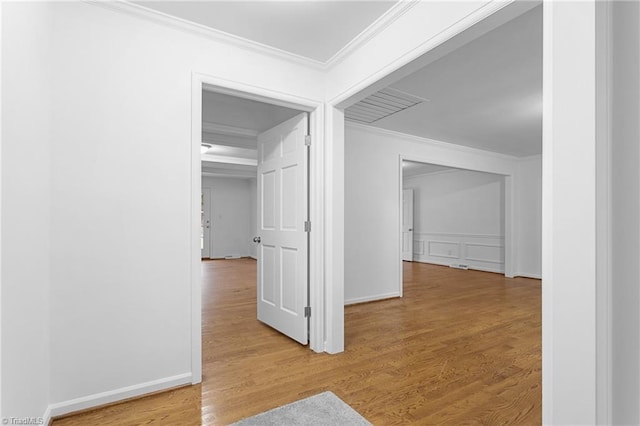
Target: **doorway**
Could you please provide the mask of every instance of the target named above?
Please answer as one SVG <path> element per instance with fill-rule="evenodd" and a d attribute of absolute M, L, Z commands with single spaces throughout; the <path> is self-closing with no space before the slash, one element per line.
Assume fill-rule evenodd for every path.
<path fill-rule="evenodd" d="M 207 220 L 203 212 L 203 173 L 210 179 L 244 181 L 249 189 L 257 180 L 257 139 L 265 128 L 241 126 L 237 120 L 247 120 L 252 112 L 263 121 L 259 125 L 268 127 L 268 121 L 286 121 L 291 115 L 303 113 L 309 117 L 309 126 L 305 130 L 312 140 L 320 140 L 321 113 L 318 109 L 320 103 L 262 91 L 252 87 L 229 87 L 229 82 L 222 82 L 208 76 L 194 75 L 192 98 L 192 198 L 194 208 L 192 218 L 192 240 L 194 249 L 198 254 L 192 257 L 192 366 L 194 373 L 194 383 L 201 382 L 202 372 L 202 334 L 201 315 L 202 309 L 201 278 L 201 261 L 204 251 L 204 242 Z M 209 191 L 211 207 L 209 221 L 211 233 L 208 257 L 215 257 L 221 255 L 216 251 L 216 231 L 218 219 L 215 213 L 216 197 L 220 194 L 213 185 Z M 317 352 L 322 351 L 322 308 L 309 319 L 310 348 Z M 241 232 L 245 235 L 234 239 L 243 241 L 246 250 L 229 254 L 234 257 L 252 257 L 251 224 L 256 221 L 251 218 Z M 309 304 L 313 305 L 318 299 L 317 294 L 322 294 L 322 283 L 312 271 L 304 271 L 309 274 Z M 219 107 L 212 112 L 219 120 L 206 120 L 208 98 L 211 104 Z M 322 208 L 311 202 L 310 211 L 311 220 L 318 218 Z M 310 168 L 314 167 L 314 152 L 320 149 L 319 144 L 314 148 L 312 143 Z M 318 185 L 317 174 L 310 176 L 309 183 L 312 188 Z M 256 208 L 256 202 L 247 199 L 249 210 Z M 321 247 L 317 241 L 310 249 L 311 256 L 315 252 L 313 247 Z M 235 109 L 229 107 L 236 104 Z"/>
<path fill-rule="evenodd" d="M 501 274 L 505 275 L 505 235 L 507 208 L 505 192 L 507 178 L 502 175 L 450 167 L 433 164 L 402 160 L 401 197 L 401 215 L 402 261 L 412 261 L 440 265 L 465 270 L 470 269 Z"/>

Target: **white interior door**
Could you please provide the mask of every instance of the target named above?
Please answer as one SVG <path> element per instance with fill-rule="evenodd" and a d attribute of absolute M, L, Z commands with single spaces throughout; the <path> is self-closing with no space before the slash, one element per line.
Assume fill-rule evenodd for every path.
<path fill-rule="evenodd" d="M 402 243 L 403 247 L 402 252 L 402 258 L 406 261 L 413 261 L 413 189 L 404 189 L 402 199 Z"/>
<path fill-rule="evenodd" d="M 201 194 L 201 258 L 210 258 L 211 254 L 211 189 L 203 186 Z"/>
<path fill-rule="evenodd" d="M 258 140 L 257 194 L 258 198 L 258 234 L 253 241 L 258 243 L 257 312 L 259 320 L 303 344 L 308 342 L 308 319 L 306 315 L 308 300 L 308 233 L 305 229 L 305 223 L 308 219 L 308 157 L 305 139 L 307 132 L 307 114 L 303 113 L 259 135 Z"/>

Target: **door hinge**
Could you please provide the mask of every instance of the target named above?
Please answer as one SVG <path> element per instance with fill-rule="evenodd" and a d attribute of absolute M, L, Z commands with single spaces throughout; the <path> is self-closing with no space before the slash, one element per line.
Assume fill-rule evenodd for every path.
<path fill-rule="evenodd" d="M 305 232 L 311 232 L 311 222 L 309 221 L 305 221 L 304 224 L 304 228 Z"/>
<path fill-rule="evenodd" d="M 309 318 L 311 315 L 311 307 L 308 306 L 304 308 L 304 314 L 305 318 Z"/>
<path fill-rule="evenodd" d="M 311 144 L 311 135 L 305 135 L 305 144 L 306 146 L 310 146 Z"/>

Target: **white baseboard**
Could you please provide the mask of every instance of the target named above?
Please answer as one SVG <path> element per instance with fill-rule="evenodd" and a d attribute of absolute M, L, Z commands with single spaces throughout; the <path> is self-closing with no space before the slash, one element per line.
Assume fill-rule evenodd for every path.
<path fill-rule="evenodd" d="M 541 280 L 542 278 L 541 274 L 527 273 L 514 273 L 515 277 L 520 277 L 536 279 Z"/>
<path fill-rule="evenodd" d="M 252 259 L 257 260 L 257 256 L 251 255 L 247 256 Z"/>
<path fill-rule="evenodd" d="M 48 425 L 51 423 L 52 417 L 51 412 L 51 408 L 49 405 L 42 416 L 43 420 L 43 425 Z"/>
<path fill-rule="evenodd" d="M 53 404 L 50 404 L 45 414 L 49 418 L 54 418 L 63 415 L 108 404 L 143 395 L 192 383 L 192 373 L 185 373 L 174 376 L 134 385 L 78 398 Z M 44 424 L 48 424 L 46 417 Z"/>
<path fill-rule="evenodd" d="M 482 267 L 480 266 L 468 265 L 468 269 L 471 270 L 475 270 L 485 272 L 490 272 L 494 273 L 503 274 L 504 276 L 504 270 L 489 268 Z M 414 262 L 420 263 L 431 264 L 442 266 L 450 266 L 450 264 L 455 262 L 449 262 L 451 263 L 446 262 L 430 261 L 426 262 L 428 261 L 414 259 Z"/>
<path fill-rule="evenodd" d="M 363 297 L 349 299 L 344 302 L 345 305 L 349 305 L 368 302 L 383 300 L 393 298 L 400 297 L 399 292 L 393 292 L 391 293 L 381 294 Z"/>
<path fill-rule="evenodd" d="M 238 254 L 233 254 L 235 255 L 214 256 L 212 256 L 208 258 L 204 258 L 202 259 L 217 260 L 231 260 L 250 257 L 256 259 L 256 257 L 249 254 L 240 255 Z"/>

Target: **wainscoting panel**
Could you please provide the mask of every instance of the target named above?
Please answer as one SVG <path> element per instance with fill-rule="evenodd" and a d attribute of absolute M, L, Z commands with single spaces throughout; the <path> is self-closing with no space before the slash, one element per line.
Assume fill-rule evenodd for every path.
<path fill-rule="evenodd" d="M 500 273 L 504 273 L 504 237 L 496 235 L 485 235 L 442 233 L 432 233 L 414 232 L 414 261 L 444 265 L 466 265 L 469 269 L 473 269 Z"/>
<path fill-rule="evenodd" d="M 427 240 L 428 250 L 428 255 L 434 257 L 457 259 L 460 258 L 460 244 L 457 242 L 437 241 L 431 240 Z"/>

